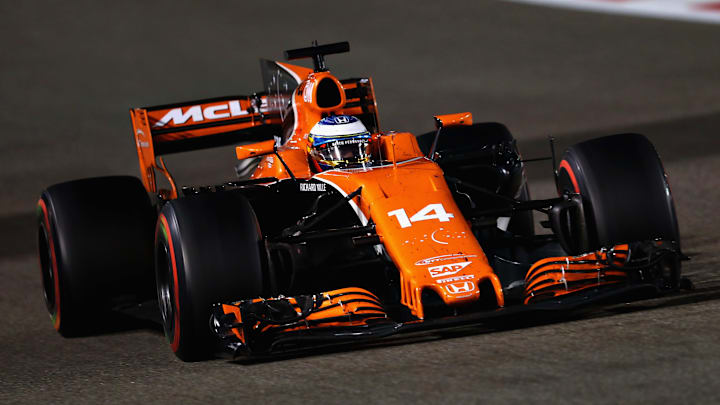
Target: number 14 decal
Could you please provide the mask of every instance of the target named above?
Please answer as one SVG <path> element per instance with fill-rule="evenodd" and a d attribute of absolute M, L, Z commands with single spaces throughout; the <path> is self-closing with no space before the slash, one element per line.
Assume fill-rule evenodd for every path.
<path fill-rule="evenodd" d="M 442 222 L 449 222 L 450 218 L 454 218 L 453 213 L 447 213 L 442 204 L 438 203 L 430 204 L 424 207 L 411 217 L 409 217 L 403 208 L 388 212 L 388 216 L 395 216 L 400 224 L 401 228 L 411 227 L 413 222 L 417 222 L 427 220 L 436 219 Z"/>

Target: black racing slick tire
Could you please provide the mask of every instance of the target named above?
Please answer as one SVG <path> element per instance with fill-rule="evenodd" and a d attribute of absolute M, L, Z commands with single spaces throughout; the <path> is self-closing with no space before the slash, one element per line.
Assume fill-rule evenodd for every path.
<path fill-rule="evenodd" d="M 645 136 L 637 134 L 620 134 L 593 139 L 573 145 L 565 153 L 559 165 L 558 178 L 559 193 L 577 193 L 581 195 L 587 224 L 587 245 L 578 250 L 589 251 L 622 243 L 658 239 L 675 242 L 679 248 L 680 240 L 676 213 L 667 177 L 660 159 L 654 147 Z"/>
<path fill-rule="evenodd" d="M 264 281 L 264 251 L 260 229 L 253 210 L 247 199 L 238 193 L 230 191 L 195 195 L 168 202 L 159 215 L 156 234 L 155 262 L 158 300 L 165 334 L 174 353 L 183 361 L 195 361 L 211 358 L 216 348 L 217 339 L 213 335 L 209 324 L 211 309 L 214 304 L 262 296 Z"/>
<path fill-rule="evenodd" d="M 43 289 L 46 305 L 56 330 L 65 337 L 95 333 L 106 326 L 103 321 L 114 305 L 126 302 L 135 302 L 151 298 L 154 289 L 153 268 L 153 234 L 156 215 L 145 189 L 137 178 L 126 176 L 114 176 L 78 180 L 54 185 L 43 191 L 37 205 L 38 243 Z"/>

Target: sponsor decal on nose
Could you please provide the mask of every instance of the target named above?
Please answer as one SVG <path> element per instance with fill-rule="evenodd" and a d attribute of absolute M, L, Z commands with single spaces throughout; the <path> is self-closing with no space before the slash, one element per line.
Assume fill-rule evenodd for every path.
<path fill-rule="evenodd" d="M 428 267 L 429 274 L 434 278 L 452 275 L 457 273 L 467 267 L 472 262 L 468 261 L 464 262 L 453 263 L 442 265 Z"/>
<path fill-rule="evenodd" d="M 415 262 L 415 266 L 427 265 L 442 261 L 454 260 L 456 259 L 465 258 L 476 257 L 476 255 L 470 255 L 459 253 L 451 254 L 437 256 L 424 259 Z"/>
<path fill-rule="evenodd" d="M 471 274 L 468 275 L 463 275 L 457 276 L 441 279 L 436 280 L 437 285 L 438 284 L 444 284 L 454 282 L 467 280 L 471 280 L 475 278 L 475 275 Z"/>
<path fill-rule="evenodd" d="M 453 283 L 446 285 L 445 288 L 450 294 L 460 294 L 469 293 L 475 290 L 475 284 L 470 281 L 461 282 Z"/>

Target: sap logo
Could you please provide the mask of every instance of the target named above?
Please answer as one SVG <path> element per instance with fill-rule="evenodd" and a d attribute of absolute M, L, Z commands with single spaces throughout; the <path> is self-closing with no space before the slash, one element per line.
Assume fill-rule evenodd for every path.
<path fill-rule="evenodd" d="M 242 109 L 238 100 L 233 100 L 226 104 L 211 105 L 202 109 L 200 105 L 190 107 L 185 112 L 180 108 L 175 108 L 168 111 L 158 122 L 154 124 L 154 127 L 162 127 L 172 122 L 173 125 L 178 125 L 186 123 L 190 118 L 194 122 L 200 122 L 206 119 L 214 120 L 249 114 Z"/>
<path fill-rule="evenodd" d="M 472 275 L 465 275 L 453 277 L 442 279 L 436 280 L 436 283 L 441 284 L 443 284 L 458 281 L 471 280 L 475 278 L 475 276 L 471 274 Z"/>
<path fill-rule="evenodd" d="M 466 282 L 454 283 L 445 286 L 445 288 L 449 293 L 454 295 L 457 294 L 469 293 L 475 290 L 475 284 L 470 281 L 464 281 Z"/>
<path fill-rule="evenodd" d="M 428 271 L 433 278 L 448 276 L 455 274 L 467 267 L 472 262 L 462 262 L 436 266 L 428 267 Z"/>
<path fill-rule="evenodd" d="M 324 183 L 299 183 L 299 187 L 300 191 L 322 192 L 326 192 L 326 184 Z"/>

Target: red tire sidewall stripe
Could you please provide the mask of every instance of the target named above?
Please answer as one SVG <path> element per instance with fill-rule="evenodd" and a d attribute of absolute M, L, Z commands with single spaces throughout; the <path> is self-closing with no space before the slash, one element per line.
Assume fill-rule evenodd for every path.
<path fill-rule="evenodd" d="M 172 237 L 166 217 L 161 213 L 159 217 L 161 226 L 164 228 L 164 235 L 169 247 L 172 267 L 173 271 L 174 304 L 175 308 L 174 313 L 174 322 L 173 335 L 171 345 L 172 350 L 176 353 L 179 348 L 180 342 L 180 316 L 179 293 L 178 273 Z"/>
<path fill-rule="evenodd" d="M 565 169 L 565 170 L 568 174 L 573 185 L 575 192 L 579 194 L 580 192 L 579 186 L 575 175 L 567 160 L 562 160 L 559 166 L 560 169 Z"/>
<path fill-rule="evenodd" d="M 53 319 L 53 325 L 56 330 L 60 330 L 61 320 L 60 293 L 58 269 L 53 237 L 52 234 L 52 229 L 50 228 L 48 210 L 45 202 L 42 198 L 38 201 L 38 205 L 41 209 L 43 213 L 43 218 L 51 253 L 51 264 L 53 269 L 54 285 L 55 294 L 54 295 L 55 313 L 51 315 Z"/>

